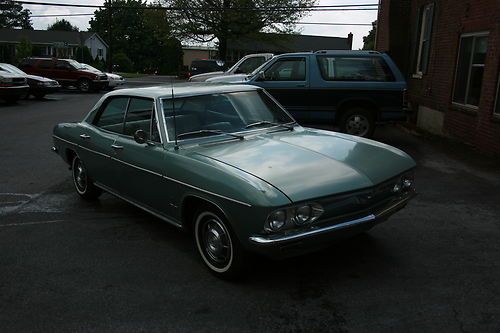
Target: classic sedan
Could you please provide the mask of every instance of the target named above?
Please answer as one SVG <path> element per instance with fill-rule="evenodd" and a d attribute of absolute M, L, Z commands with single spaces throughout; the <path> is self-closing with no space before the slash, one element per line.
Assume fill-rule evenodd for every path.
<path fill-rule="evenodd" d="M 97 103 L 82 122 L 56 124 L 53 134 L 53 148 L 70 167 L 75 190 L 83 199 L 94 200 L 105 190 L 179 228 L 192 232 L 196 247 L 204 263 L 212 273 L 223 278 L 235 278 L 245 267 L 245 259 L 250 252 L 277 258 L 297 255 L 327 246 L 336 239 L 366 231 L 405 206 L 414 195 L 413 178 L 414 160 L 401 150 L 368 139 L 332 132 L 301 127 L 263 88 L 247 85 L 222 85 L 189 83 L 167 87 L 152 87 L 136 89 L 124 89 L 106 94 Z"/>

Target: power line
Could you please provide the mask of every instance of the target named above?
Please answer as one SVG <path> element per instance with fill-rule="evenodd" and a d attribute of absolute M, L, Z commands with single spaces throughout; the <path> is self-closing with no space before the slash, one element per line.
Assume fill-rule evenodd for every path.
<path fill-rule="evenodd" d="M 351 23 L 331 22 L 297 22 L 294 24 L 305 25 L 315 25 L 336 26 L 372 26 L 372 23 Z M 33 18 L 56 17 L 69 17 L 90 16 L 94 16 L 94 14 L 90 13 L 76 13 L 74 14 L 46 14 L 32 15 L 29 17 Z"/>
<path fill-rule="evenodd" d="M 34 1 L 15 0 L 14 2 L 20 4 L 48 6 L 70 7 L 79 8 L 93 8 L 132 9 L 137 10 L 141 9 L 146 10 L 156 10 L 179 11 L 187 10 L 210 11 L 239 10 L 264 11 L 271 10 L 280 10 L 301 9 L 309 11 L 374 11 L 378 10 L 378 4 L 341 5 L 324 5 L 302 6 L 273 6 L 264 8 L 246 7 L 233 7 L 229 8 L 215 7 L 174 7 L 152 6 L 141 7 L 121 6 L 111 6 L 111 7 L 103 5 L 75 4 L 61 3 L 53 3 Z"/>

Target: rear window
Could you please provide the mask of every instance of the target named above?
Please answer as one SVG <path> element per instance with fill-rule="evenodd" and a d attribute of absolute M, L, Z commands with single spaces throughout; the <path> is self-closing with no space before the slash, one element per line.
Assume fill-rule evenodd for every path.
<path fill-rule="evenodd" d="M 317 56 L 321 74 L 324 80 L 331 81 L 377 81 L 379 82 L 394 81 L 394 76 L 385 62 L 381 57 L 351 57 Z"/>

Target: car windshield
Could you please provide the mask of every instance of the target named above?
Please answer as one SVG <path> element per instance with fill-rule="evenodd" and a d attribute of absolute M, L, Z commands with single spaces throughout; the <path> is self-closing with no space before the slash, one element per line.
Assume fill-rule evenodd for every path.
<path fill-rule="evenodd" d="M 69 59 L 66 61 L 76 69 L 86 69 L 85 66 L 78 62 L 72 59 Z"/>
<path fill-rule="evenodd" d="M 12 65 L 8 64 L 1 64 L 0 67 L 0 69 L 8 72 L 18 74 L 24 76 L 28 75 L 27 74 L 18 68 Z"/>
<path fill-rule="evenodd" d="M 263 67 L 267 64 L 273 59 L 275 58 L 273 57 L 269 59 L 268 60 L 258 67 L 248 75 L 248 77 L 252 77 L 260 72 Z"/>
<path fill-rule="evenodd" d="M 171 142 L 177 135 L 177 139 L 190 139 L 195 137 L 219 135 L 227 136 L 232 133 L 240 133 L 253 130 L 278 126 L 284 129 L 291 129 L 294 119 L 290 116 L 263 91 L 262 90 L 248 91 L 212 94 L 171 99 L 162 99 L 163 111 L 165 115 L 168 136 Z"/>
<path fill-rule="evenodd" d="M 87 64 L 85 64 L 81 63 L 82 66 L 86 69 L 93 71 L 100 72 L 100 70 L 94 67 Z"/>

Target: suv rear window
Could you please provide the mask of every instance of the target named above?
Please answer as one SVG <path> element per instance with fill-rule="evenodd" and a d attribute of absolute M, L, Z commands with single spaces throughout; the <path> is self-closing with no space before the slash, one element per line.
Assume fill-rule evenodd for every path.
<path fill-rule="evenodd" d="M 318 56 L 318 63 L 323 79 L 329 81 L 380 81 L 378 82 L 394 81 L 394 77 L 384 60 L 380 57 L 346 57 L 324 56 Z"/>

